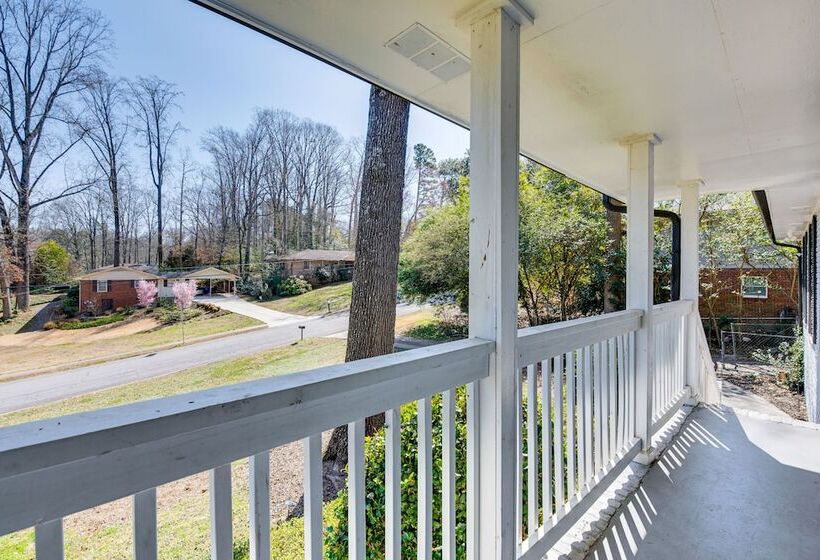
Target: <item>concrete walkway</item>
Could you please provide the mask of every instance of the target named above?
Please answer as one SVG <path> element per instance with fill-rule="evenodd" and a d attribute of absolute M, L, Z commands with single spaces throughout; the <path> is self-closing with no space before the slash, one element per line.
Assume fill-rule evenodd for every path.
<path fill-rule="evenodd" d="M 9 412 L 98 390 L 169 374 L 195 367 L 248 355 L 292 343 L 300 339 L 301 334 L 296 323 L 290 323 L 188 345 L 90 366 L 0 383 L 0 413 Z M 319 317 L 311 317 L 300 323 L 305 325 L 304 338 L 323 337 L 347 330 L 349 317 L 347 313 Z M 405 315 L 419 310 L 419 306 L 402 304 L 397 307 L 397 316 Z"/>
<path fill-rule="evenodd" d="M 753 411 L 783 420 L 792 420 L 789 415 L 764 398 L 725 380 L 721 380 L 722 388 L 721 394 L 722 404 L 731 408 L 747 410 Z"/>
<path fill-rule="evenodd" d="M 306 321 L 314 318 L 284 313 L 247 301 L 237 296 L 228 294 L 221 294 L 217 295 L 196 297 L 196 302 L 209 303 L 231 312 L 256 319 L 265 323 L 270 327 L 281 326 Z"/>
<path fill-rule="evenodd" d="M 657 463 L 653 465 L 635 493 L 618 510 L 602 538 L 587 557 L 597 560 L 616 559 L 678 560 L 684 558 L 725 560 L 820 559 L 820 428 L 793 421 L 785 422 L 764 419 L 756 414 L 724 407 L 695 409 Z"/>

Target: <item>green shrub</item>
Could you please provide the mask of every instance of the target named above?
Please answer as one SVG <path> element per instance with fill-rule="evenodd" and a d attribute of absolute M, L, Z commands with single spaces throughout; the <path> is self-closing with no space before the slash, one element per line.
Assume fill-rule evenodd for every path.
<path fill-rule="evenodd" d="M 460 322 L 449 322 L 437 318 L 423 321 L 409 329 L 405 334 L 410 337 L 421 339 L 437 341 L 447 341 L 460 339 L 467 337 L 467 327 L 466 323 Z"/>
<path fill-rule="evenodd" d="M 200 309 L 206 313 L 211 314 L 219 313 L 223 310 L 217 305 L 205 302 L 195 302 L 195 306 Z"/>
<path fill-rule="evenodd" d="M 302 276 L 291 276 L 282 282 L 279 288 L 279 295 L 286 297 L 300 295 L 308 292 L 312 290 L 311 284 Z"/>
<path fill-rule="evenodd" d="M 158 305 L 153 315 L 161 324 L 171 324 L 185 320 L 190 320 L 204 315 L 207 312 L 198 304 L 183 311 L 179 310 L 172 302 L 171 305 Z"/>
<path fill-rule="evenodd" d="M 252 279 L 240 280 L 237 284 L 237 291 L 242 294 L 246 295 L 259 300 L 266 300 L 271 298 L 272 292 L 269 286 L 264 280 L 256 278 L 257 279 Z"/>
<path fill-rule="evenodd" d="M 776 369 L 779 380 L 787 386 L 791 391 L 802 394 L 804 390 L 803 339 L 801 328 L 797 327 L 795 334 L 795 340 L 791 342 L 781 342 L 776 349 L 757 350 L 752 354 L 755 359 L 771 366 Z"/>
<path fill-rule="evenodd" d="M 58 323 L 51 328 L 58 328 L 62 330 L 73 330 L 97 327 L 106 325 L 122 321 L 127 318 L 128 314 L 127 312 L 121 312 L 95 318 L 90 320 L 68 321 Z"/>
<path fill-rule="evenodd" d="M 401 474 L 402 558 L 412 558 L 416 556 L 417 513 L 418 488 L 417 477 L 417 409 L 415 401 L 401 408 Z M 366 524 L 367 559 L 383 558 L 385 538 L 384 481 L 384 429 L 366 439 L 365 448 L 366 495 L 367 499 Z M 456 405 L 456 542 L 460 559 L 465 555 L 466 533 L 466 391 L 461 387 L 457 392 Z M 441 454 L 442 435 L 441 414 L 442 395 L 435 395 L 432 400 L 433 480 L 433 542 L 440 542 L 442 533 L 441 518 L 441 475 L 442 471 Z M 343 489 L 336 500 L 329 504 L 337 521 L 335 525 L 328 527 L 325 538 L 326 555 L 330 558 L 345 558 L 347 551 L 347 489 Z M 433 556 L 440 558 L 441 551 L 437 550 Z"/>
<path fill-rule="evenodd" d="M 63 298 L 61 304 L 63 312 L 67 317 L 75 317 L 79 311 L 79 285 L 74 284 L 70 286 L 67 292 Z"/>
<path fill-rule="evenodd" d="M 314 275 L 316 280 L 319 284 L 326 284 L 330 283 L 333 279 L 333 274 L 331 270 L 327 267 L 319 267 L 314 271 Z"/>
<path fill-rule="evenodd" d="M 342 268 L 337 271 L 337 275 L 338 281 L 349 281 L 353 279 L 353 273 L 354 269 L 351 267 L 349 268 Z"/>
<path fill-rule="evenodd" d="M 798 393 L 803 394 L 804 390 L 804 341 L 801 328 L 796 328 L 796 338 L 790 347 L 788 357 L 788 369 L 786 383 L 790 390 Z"/>
<path fill-rule="evenodd" d="M 417 477 L 417 409 L 415 401 L 401 407 L 401 474 L 402 558 L 414 558 L 416 554 L 418 482 Z M 365 440 L 366 558 L 372 560 L 383 558 L 385 544 L 384 429 Z M 456 515 L 455 526 L 457 558 L 463 560 L 466 556 L 466 389 L 461 387 L 456 390 L 455 417 L 455 471 Z M 433 543 L 440 543 L 442 535 L 441 516 L 442 453 L 441 394 L 432 397 L 433 499 Z M 330 510 L 335 521 L 325 529 L 325 553 L 327 558 L 339 559 L 347 557 L 347 489 L 343 488 L 336 499 L 325 506 Z M 522 457 L 522 528 L 527 531 L 527 427 L 526 392 L 523 398 Z M 536 439 L 539 457 L 542 451 L 542 417 L 540 402 L 536 411 Z M 433 547 L 433 559 L 441 559 L 441 549 Z M 541 493 L 537 492 L 540 519 L 542 512 Z M 548 424 L 549 431 L 555 429 L 551 418 Z M 564 453 L 566 461 L 566 439 L 564 439 Z"/>

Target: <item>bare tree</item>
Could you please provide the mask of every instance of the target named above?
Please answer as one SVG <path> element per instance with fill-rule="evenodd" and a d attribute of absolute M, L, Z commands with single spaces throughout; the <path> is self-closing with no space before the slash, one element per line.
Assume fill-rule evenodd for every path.
<path fill-rule="evenodd" d="M 70 134 L 72 119 L 66 100 L 85 88 L 87 75 L 108 44 L 108 27 L 98 13 L 87 9 L 75 0 L 1 0 L 0 5 L 0 104 L 0 137 L 12 139 L 10 143 L 0 142 L 0 150 L 6 165 L 17 208 L 16 257 L 23 275 L 17 299 L 18 308 L 28 309 L 31 262 L 28 239 L 32 210 L 46 203 L 74 194 L 88 187 L 88 183 L 67 185 L 59 192 L 34 200 L 35 192 L 50 169 L 80 141 L 80 137 Z M 65 135 L 54 134 L 52 127 L 68 124 Z"/>
<path fill-rule="evenodd" d="M 348 189 L 348 199 L 349 203 L 348 214 L 348 246 L 354 246 L 355 242 L 355 233 L 358 223 L 359 197 L 361 188 L 364 158 L 364 143 L 359 139 L 355 139 L 349 142 L 346 160 L 346 170 Z"/>
<path fill-rule="evenodd" d="M 177 247 L 177 258 L 181 261 L 182 257 L 184 234 L 184 211 L 185 207 L 188 202 L 185 197 L 186 189 L 186 182 L 193 169 L 194 165 L 190 158 L 190 154 L 187 150 L 182 158 L 180 166 L 179 188 L 178 199 L 178 224 Z"/>
<path fill-rule="evenodd" d="M 114 234 L 112 265 L 119 266 L 123 263 L 121 252 L 122 236 L 122 221 L 120 205 L 120 184 L 119 179 L 124 163 L 122 154 L 129 127 L 120 110 L 127 100 L 123 81 L 110 78 L 102 72 L 98 72 L 93 77 L 83 95 L 84 103 L 83 117 L 79 124 L 83 141 L 91 153 L 98 167 L 105 177 L 111 197 Z"/>
<path fill-rule="evenodd" d="M 169 166 L 169 149 L 174 143 L 176 135 L 183 130 L 181 123 L 173 118 L 174 112 L 180 109 L 177 101 L 182 94 L 174 84 L 162 80 L 155 76 L 137 78 L 131 85 L 133 108 L 142 121 L 141 130 L 148 153 L 149 166 L 151 178 L 156 191 L 157 223 L 157 265 L 161 266 L 164 258 L 163 245 L 163 209 L 162 205 L 163 189 Z"/>

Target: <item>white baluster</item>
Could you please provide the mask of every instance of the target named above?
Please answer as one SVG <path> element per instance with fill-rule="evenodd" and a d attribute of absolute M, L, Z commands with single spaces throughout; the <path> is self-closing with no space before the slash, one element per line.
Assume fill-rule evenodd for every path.
<path fill-rule="evenodd" d="M 232 537 L 232 500 L 231 477 L 231 465 L 227 464 L 210 470 L 210 487 L 209 494 L 211 534 L 211 556 L 213 560 L 232 560 L 233 556 Z"/>
<path fill-rule="evenodd" d="M 321 560 L 323 556 L 323 521 L 322 517 L 323 499 L 322 434 L 315 434 L 303 439 L 304 457 L 304 514 L 303 518 L 304 528 L 304 560 Z"/>
<path fill-rule="evenodd" d="M 157 522 L 156 489 L 152 488 L 138 493 L 133 496 L 133 543 L 135 560 L 157 560 Z"/>
<path fill-rule="evenodd" d="M 456 389 L 449 389 L 442 394 L 442 539 L 442 560 L 456 560 L 456 543 L 455 478 L 456 446 L 455 413 Z"/>
<path fill-rule="evenodd" d="M 430 560 L 432 556 L 432 504 L 433 500 L 432 483 L 432 414 L 430 397 L 417 401 L 418 415 L 418 487 L 417 560 Z"/>
<path fill-rule="evenodd" d="M 364 454 L 365 420 L 362 419 L 348 424 L 348 560 L 364 560 L 366 552 L 365 511 L 365 458 Z"/>
<path fill-rule="evenodd" d="M 385 560 L 398 560 L 401 556 L 401 418 L 399 409 L 391 409 L 385 412 L 385 506 L 386 516 L 385 520 L 386 546 Z"/>
<path fill-rule="evenodd" d="M 35 548 L 37 560 L 63 560 L 64 556 L 63 529 L 62 517 L 35 526 Z"/>

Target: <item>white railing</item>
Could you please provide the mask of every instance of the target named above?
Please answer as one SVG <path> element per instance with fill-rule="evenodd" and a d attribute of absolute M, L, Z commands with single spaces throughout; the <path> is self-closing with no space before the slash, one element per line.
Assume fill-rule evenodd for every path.
<path fill-rule="evenodd" d="M 654 373 L 651 379 L 651 408 L 650 412 L 653 426 L 661 423 L 671 409 L 675 409 L 685 395 L 687 387 L 685 364 L 686 349 L 685 344 L 687 319 L 692 311 L 692 301 L 677 301 L 654 306 L 652 320 L 654 347 Z"/>
<path fill-rule="evenodd" d="M 402 542 L 401 501 L 401 453 L 401 406 L 416 401 L 418 464 L 416 474 L 418 502 L 415 539 L 421 559 L 429 559 L 439 546 L 445 559 L 455 559 L 458 547 L 476 551 L 475 532 L 456 530 L 465 513 L 456 509 L 456 480 L 467 480 L 466 525 L 476 528 L 476 506 L 486 488 L 479 486 L 476 446 L 498 445 L 495 441 L 478 441 L 477 381 L 488 375 L 494 344 L 477 338 L 299 373 L 0 429 L 0 535 L 34 526 L 37 559 L 63 558 L 62 517 L 117 499 L 133 495 L 134 558 L 152 560 L 157 556 L 156 487 L 201 472 L 210 471 L 211 557 L 220 560 L 233 557 L 231 462 L 249 457 L 250 558 L 268 559 L 270 547 L 270 450 L 296 440 L 304 440 L 305 558 L 320 559 L 323 553 L 321 432 L 348 424 L 348 553 L 351 559 L 365 558 L 365 418 L 385 413 L 384 525 L 386 559 L 400 558 Z M 648 326 L 641 311 L 632 310 L 520 330 L 516 341 L 518 430 L 517 527 L 520 558 L 541 558 L 642 448 L 635 435 L 638 406 L 650 407 L 654 427 L 677 411 L 688 391 L 685 372 L 686 318 L 695 312 L 690 301 L 655 306 Z M 655 342 L 655 372 L 650 377 L 649 394 L 639 395 L 636 380 L 636 330 L 651 327 Z M 466 444 L 455 436 L 466 432 L 467 461 L 456 469 L 456 447 Z M 457 389 L 466 385 L 466 406 L 456 415 Z M 433 417 L 441 420 L 441 446 L 433 443 Z M 441 490 L 441 507 L 433 509 L 434 482 Z M 441 539 L 434 541 L 434 515 L 440 515 Z M 432 480 L 440 463 L 441 480 Z M 710 374 L 701 366 L 701 380 Z"/>
<path fill-rule="evenodd" d="M 518 393 L 522 420 L 519 436 L 519 529 L 521 540 L 520 558 L 540 558 L 574 521 L 594 489 L 638 451 L 638 443 L 634 437 L 635 378 L 634 373 L 634 331 L 640 328 L 642 313 L 638 311 L 625 311 L 601 316 L 520 330 L 518 339 L 520 372 Z"/>
<path fill-rule="evenodd" d="M 694 328 L 696 335 L 696 358 L 698 365 L 698 379 L 697 384 L 699 391 L 698 397 L 699 401 L 710 404 L 717 405 L 721 404 L 722 388 L 722 383 L 718 378 L 715 370 L 714 363 L 699 313 L 694 313 Z"/>
<path fill-rule="evenodd" d="M 0 535 L 34 526 L 37 560 L 63 558 L 62 517 L 120 498 L 133 496 L 135 559 L 157 558 L 156 487 L 200 472 L 210 471 L 211 557 L 220 560 L 233 558 L 230 462 L 250 457 L 250 544 L 253 558 L 269 558 L 269 449 L 304 438 L 305 442 L 305 558 L 322 559 L 322 493 L 321 432 L 340 425 L 349 425 L 348 541 L 350 558 L 365 558 L 364 418 L 386 411 L 386 527 L 388 558 L 394 558 L 401 545 L 401 480 L 399 407 L 408 402 L 418 401 L 419 511 L 417 542 L 430 554 L 432 529 L 432 467 L 431 396 L 443 392 L 443 475 L 449 503 L 443 521 L 443 533 L 454 539 L 455 422 L 454 405 L 455 389 L 488 375 L 493 342 L 471 339 L 315 370 L 0 429 Z"/>

